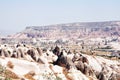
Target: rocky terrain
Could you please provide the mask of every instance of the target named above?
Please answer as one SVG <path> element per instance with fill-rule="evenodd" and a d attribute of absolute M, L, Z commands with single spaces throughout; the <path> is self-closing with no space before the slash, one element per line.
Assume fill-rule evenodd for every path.
<path fill-rule="evenodd" d="M 120 21 L 108 21 L 104 22 L 90 22 L 76 23 L 60 24 L 45 26 L 32 26 L 28 27 L 23 31 L 7 37 L 0 37 L 0 80 L 120 80 L 120 27 Z"/>
<path fill-rule="evenodd" d="M 80 53 L 78 53 L 67 51 L 65 50 L 67 49 L 61 49 L 60 47 L 56 46 L 55 48 L 51 49 L 41 49 L 40 47 L 36 47 L 32 46 L 16 44 L 17 45 L 12 46 L 8 45 L 1 45 L 0 48 L 0 79 L 3 80 L 26 80 L 120 80 L 120 62 L 116 60 L 109 60 L 102 57 L 97 56 L 93 55 L 89 55 L 78 52 Z"/>
<path fill-rule="evenodd" d="M 94 38 L 99 37 L 105 37 L 120 36 L 120 21 L 107 21 L 105 22 L 85 22 L 79 23 L 81 22 L 76 23 L 60 24 L 45 26 L 35 26 L 25 27 L 27 28 L 23 31 L 14 35 L 13 35 L 9 37 L 16 38 L 39 38 L 54 39 L 63 39 L 61 38 L 68 39 L 72 39 L 72 38 L 76 39 L 85 37 L 89 38 L 90 36 L 90 38 L 94 37 L 92 38 L 96 37 Z"/>

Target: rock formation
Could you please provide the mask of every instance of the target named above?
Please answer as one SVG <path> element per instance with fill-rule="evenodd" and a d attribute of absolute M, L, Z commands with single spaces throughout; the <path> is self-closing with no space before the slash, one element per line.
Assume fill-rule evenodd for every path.
<path fill-rule="evenodd" d="M 6 46 L 0 47 L 0 62 L 1 66 L 0 67 L 6 67 L 5 71 L 6 70 L 8 71 L 7 76 L 10 78 L 15 79 L 19 79 L 40 80 L 52 80 L 56 79 L 67 80 L 119 80 L 120 78 L 120 62 L 118 61 L 105 59 L 105 58 L 97 56 L 93 56 L 81 53 L 69 53 L 69 51 L 67 52 L 64 50 L 60 50 L 59 46 L 56 51 L 56 47 L 53 51 L 51 51 L 48 49 L 47 51 L 43 51 L 43 49 L 34 47 L 23 46 L 19 45 L 21 46 L 13 47 Z M 60 55 L 57 55 L 56 52 L 60 53 Z M 16 53 L 14 53 L 14 50 L 16 50 Z M 10 76 L 9 72 L 12 73 Z M 13 57 L 13 53 L 15 57 Z M 6 73 L 3 74 L 6 75 Z M 4 75 L 3 78 L 5 77 Z"/>
<path fill-rule="evenodd" d="M 34 26 L 26 27 L 26 29 L 25 30 L 21 32 L 11 36 L 13 38 L 40 38 L 55 39 L 61 39 L 65 38 L 70 39 L 74 38 L 74 39 L 78 38 L 89 37 L 106 37 L 110 36 L 108 37 L 115 36 L 120 36 L 120 31 L 119 33 L 120 27 L 120 21 L 106 21 L 104 22 L 82 22 L 74 23 L 58 24 L 54 25 L 42 26 Z"/>

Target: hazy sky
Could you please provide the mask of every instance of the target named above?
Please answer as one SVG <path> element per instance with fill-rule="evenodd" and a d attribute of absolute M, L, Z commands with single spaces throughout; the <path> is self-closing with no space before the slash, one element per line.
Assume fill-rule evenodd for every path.
<path fill-rule="evenodd" d="M 86 22 L 91 21 L 89 22 L 98 21 L 120 20 L 120 0 L 0 0 L 0 34 L 4 35 L 8 34 L 12 34 L 24 30 L 26 26 L 37 26 L 53 24 L 65 23 L 78 22 Z"/>

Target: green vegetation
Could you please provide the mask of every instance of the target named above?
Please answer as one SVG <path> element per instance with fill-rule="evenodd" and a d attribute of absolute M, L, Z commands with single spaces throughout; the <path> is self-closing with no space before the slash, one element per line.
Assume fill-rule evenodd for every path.
<path fill-rule="evenodd" d="M 41 76 L 43 76 L 43 79 L 48 80 L 63 80 L 59 77 L 54 75 L 54 73 L 45 73 Z"/>
<path fill-rule="evenodd" d="M 5 75 L 7 75 L 6 67 L 5 67 L 0 64 L 0 80 L 13 80 Z"/>
<path fill-rule="evenodd" d="M 100 48 L 101 49 L 112 49 L 112 47 L 111 46 L 108 46 Z"/>

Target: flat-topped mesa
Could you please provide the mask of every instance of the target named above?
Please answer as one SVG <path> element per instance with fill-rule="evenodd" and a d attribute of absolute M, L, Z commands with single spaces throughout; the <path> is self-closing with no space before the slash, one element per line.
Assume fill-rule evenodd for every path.
<path fill-rule="evenodd" d="M 74 28 L 78 27 L 91 28 L 92 27 L 93 28 L 97 27 L 95 28 L 99 27 L 97 28 L 102 27 L 106 27 L 115 26 L 119 26 L 120 25 L 120 21 L 106 21 L 102 22 L 79 22 L 73 23 L 59 24 L 52 25 L 40 26 L 30 26 L 25 28 L 27 29 L 31 28 L 33 29 L 37 28 L 36 29 L 48 27 L 46 28 L 50 27 L 51 29 L 53 27 L 57 27 L 59 28 L 62 27 L 60 28 L 64 27 L 62 28 L 67 27 L 74 27 Z"/>
<path fill-rule="evenodd" d="M 51 34 L 55 34 L 53 33 L 54 31 L 54 30 L 60 31 L 59 32 L 57 33 L 61 34 L 59 33 L 60 32 L 64 32 L 64 30 L 67 34 L 64 33 L 64 35 L 67 35 L 71 33 L 72 32 L 76 32 L 72 34 L 78 33 L 76 31 L 80 32 L 80 33 L 84 32 L 84 33 L 88 31 L 91 32 L 100 31 L 101 30 L 105 32 L 108 31 L 112 31 L 114 27 L 115 28 L 120 28 L 120 26 L 119 21 L 114 22 L 116 21 L 111 22 L 113 21 L 108 22 L 110 21 L 106 22 L 90 22 L 84 23 L 86 22 L 82 23 L 75 23 L 61 24 L 52 25 L 44 26 L 33 26 L 29 27 L 30 30 L 30 28 L 34 31 L 46 31 L 50 32 L 52 29 L 53 31 L 52 33 L 51 31 Z"/>
<path fill-rule="evenodd" d="M 92 37 L 90 38 L 99 37 L 106 37 L 119 36 L 120 34 L 120 21 L 106 21 L 104 22 L 82 22 L 74 23 L 58 24 L 54 25 L 42 26 L 31 26 L 25 27 L 27 28 L 23 31 L 13 36 L 13 38 L 18 38 L 24 35 L 24 34 L 28 35 L 25 37 L 30 38 L 39 38 L 54 39 L 61 39 L 65 38 L 70 39 L 75 39 L 89 37 L 87 38 Z M 21 36 L 15 36 L 19 34 Z"/>

